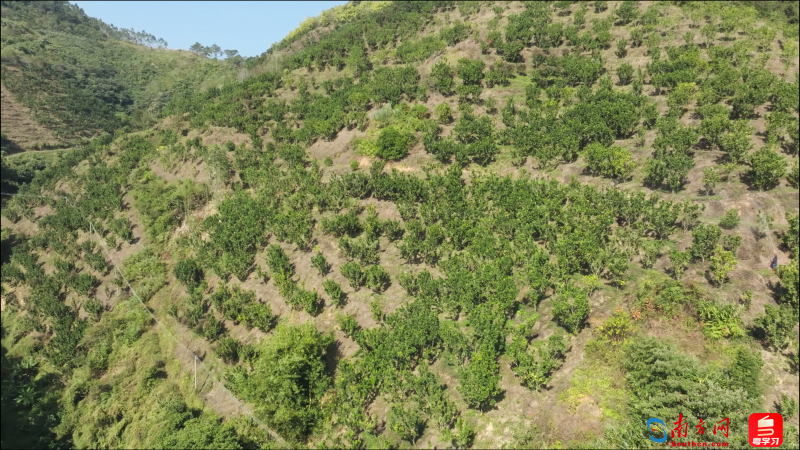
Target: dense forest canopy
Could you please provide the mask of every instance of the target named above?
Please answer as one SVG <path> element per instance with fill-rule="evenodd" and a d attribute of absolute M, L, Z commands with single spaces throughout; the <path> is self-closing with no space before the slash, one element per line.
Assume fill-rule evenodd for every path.
<path fill-rule="evenodd" d="M 105 25 L 66 3 L 3 2 L 3 84 L 42 121 L 71 116 L 54 129 L 86 136 L 81 145 L 45 161 L 3 135 L 2 282 L 2 443 L 4 447 L 227 448 L 656 448 L 662 436 L 676 444 L 748 446 L 748 419 L 751 413 L 778 412 L 784 416 L 784 446 L 798 447 L 798 370 L 800 306 L 798 276 L 798 5 L 784 2 L 461 2 L 350 2 L 307 21 L 259 57 L 245 61 L 233 51 L 196 43 L 189 54 L 158 49 L 158 38 Z M 646 427 L 648 420 L 705 422 L 704 434 L 684 436 Z M 148 71 L 150 57 L 179 69 Z M 97 39 L 97 54 L 81 50 L 82 39 Z M 70 114 L 59 101 L 86 112 Z"/>

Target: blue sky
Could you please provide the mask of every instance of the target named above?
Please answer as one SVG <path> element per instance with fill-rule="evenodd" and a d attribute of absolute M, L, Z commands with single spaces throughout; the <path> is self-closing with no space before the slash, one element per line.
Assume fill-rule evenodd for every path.
<path fill-rule="evenodd" d="M 207 47 L 215 43 L 223 49 L 236 49 L 243 57 L 256 56 L 264 52 L 274 43 L 279 41 L 308 17 L 318 16 L 322 11 L 347 1 L 310 1 L 306 2 L 290 1 L 199 1 L 195 2 L 175 1 L 73 1 L 88 15 L 102 20 L 119 28 L 132 28 L 138 31 L 145 31 L 168 42 L 169 48 L 178 49 L 188 49 L 195 41 Z"/>

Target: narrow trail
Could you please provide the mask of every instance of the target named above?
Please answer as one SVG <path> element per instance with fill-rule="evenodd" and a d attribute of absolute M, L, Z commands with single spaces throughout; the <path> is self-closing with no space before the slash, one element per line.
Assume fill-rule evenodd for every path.
<path fill-rule="evenodd" d="M 22 152 L 13 153 L 6 156 L 8 159 L 13 158 L 22 155 L 26 155 L 46 153 L 54 153 L 70 151 L 73 149 L 71 148 L 65 148 L 63 149 L 39 150 L 29 150 Z"/>

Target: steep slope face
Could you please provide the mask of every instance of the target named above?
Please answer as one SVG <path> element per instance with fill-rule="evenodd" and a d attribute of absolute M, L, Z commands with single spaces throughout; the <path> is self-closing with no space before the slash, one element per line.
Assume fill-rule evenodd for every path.
<path fill-rule="evenodd" d="M 55 144 L 56 140 L 51 131 L 37 123 L 30 110 L 14 99 L 12 95 L 4 86 L 0 86 L 0 116 L 3 122 L 3 131 L 9 140 L 15 143 L 22 148 L 26 148 L 31 147 L 35 144 Z"/>
<path fill-rule="evenodd" d="M 121 447 L 281 446 L 284 441 L 312 446 L 368 448 L 577 448 L 649 448 L 646 419 L 705 421 L 707 430 L 694 441 L 747 446 L 747 416 L 779 405 L 787 420 L 786 447 L 797 447 L 798 337 L 798 96 L 797 23 L 736 3 L 566 2 L 452 2 L 352 3 L 316 19 L 270 51 L 248 80 L 172 98 L 152 129 L 94 140 L 35 178 L 3 207 L 4 350 L 3 429 L 15 429 L 33 416 L 46 444 Z M 212 377 L 192 384 L 192 355 L 196 355 L 270 430 L 248 428 L 230 417 L 245 413 Z M 728 420 L 728 436 L 709 431 Z M 21 447 L 27 435 L 11 435 Z M 139 301 L 155 313 L 151 321 Z"/>
<path fill-rule="evenodd" d="M 232 78 L 235 70 L 231 65 L 183 52 L 143 46 L 124 41 L 117 37 L 125 34 L 96 19 L 87 17 L 80 8 L 65 1 L 49 2 L 2 2 L 2 82 L 18 102 L 31 109 L 38 123 L 53 131 L 59 139 L 71 140 L 113 131 L 122 126 L 143 127 L 170 97 L 174 91 L 183 89 L 191 91 L 219 84 Z M 163 46 L 163 40 L 147 39 L 153 43 Z"/>

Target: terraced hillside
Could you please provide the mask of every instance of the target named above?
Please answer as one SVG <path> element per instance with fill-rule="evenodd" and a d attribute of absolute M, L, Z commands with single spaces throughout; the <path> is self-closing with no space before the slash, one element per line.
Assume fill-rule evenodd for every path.
<path fill-rule="evenodd" d="M 746 446 L 750 413 L 779 411 L 785 419 L 784 446 L 798 447 L 798 96 L 798 25 L 796 5 L 778 2 L 353 2 L 310 20 L 253 62 L 247 79 L 170 97 L 152 128 L 122 130 L 91 140 L 39 173 L 3 202 L 3 346 L 2 447 L 60 446 L 89 447 L 582 448 L 658 448 L 646 420 L 705 422 L 705 433 L 667 439 Z M 713 428 L 728 419 L 727 434 Z"/>

